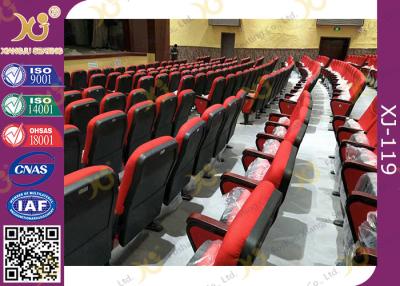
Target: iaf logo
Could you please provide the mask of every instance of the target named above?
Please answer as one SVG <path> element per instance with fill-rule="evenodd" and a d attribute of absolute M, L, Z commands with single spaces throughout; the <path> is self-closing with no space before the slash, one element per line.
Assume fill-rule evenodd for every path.
<path fill-rule="evenodd" d="M 19 219 L 27 221 L 35 221 L 42 220 L 50 216 L 55 212 L 56 208 L 56 202 L 53 197 L 46 193 L 40 191 L 34 190 L 30 190 L 17 193 L 10 198 L 7 204 L 8 210 L 13 216 Z"/>

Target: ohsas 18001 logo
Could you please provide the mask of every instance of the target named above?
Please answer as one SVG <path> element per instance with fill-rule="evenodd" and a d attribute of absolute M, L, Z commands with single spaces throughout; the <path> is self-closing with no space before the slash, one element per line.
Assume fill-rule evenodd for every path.
<path fill-rule="evenodd" d="M 35 186 L 47 180 L 52 174 L 54 170 L 55 164 L 55 158 L 50 154 L 46 152 L 30 152 L 21 156 L 14 161 L 11 165 L 9 169 L 9 177 L 11 181 L 14 185 L 25 187 Z"/>
<path fill-rule="evenodd" d="M 56 208 L 56 203 L 53 197 L 46 193 L 34 190 L 20 192 L 11 197 L 8 202 L 8 211 L 14 216 L 20 219 L 28 221 L 35 221 L 44 219 L 52 215 Z"/>

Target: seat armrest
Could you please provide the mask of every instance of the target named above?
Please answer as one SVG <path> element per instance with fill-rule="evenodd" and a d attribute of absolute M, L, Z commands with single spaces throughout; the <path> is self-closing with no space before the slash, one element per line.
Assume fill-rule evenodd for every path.
<path fill-rule="evenodd" d="M 365 131 L 361 129 L 352 128 L 343 126 L 340 126 L 337 130 L 336 134 L 336 138 L 339 145 L 342 140 L 348 140 L 352 134 L 356 133 L 361 131 L 365 133 Z"/>
<path fill-rule="evenodd" d="M 341 173 L 341 177 L 343 182 L 344 189 L 347 196 L 347 197 L 352 194 L 357 183 L 359 179 L 364 173 L 371 172 L 377 172 L 377 168 L 374 166 L 350 160 L 348 161 L 344 161 L 342 165 Z"/>
<path fill-rule="evenodd" d="M 247 148 L 243 151 L 242 156 L 242 163 L 245 170 L 247 171 L 248 167 L 255 159 L 259 158 L 268 160 L 271 163 L 275 157 L 270 155 L 254 149 Z"/>
<path fill-rule="evenodd" d="M 196 251 L 205 241 L 210 240 L 214 240 L 218 239 L 222 240 L 226 233 L 228 228 L 226 224 L 214 219 L 204 215 L 197 213 L 192 213 L 186 220 L 187 224 L 186 229 L 187 235 L 194 251 Z"/>
<path fill-rule="evenodd" d="M 290 117 L 291 115 L 280 113 L 270 113 L 269 116 L 269 121 L 274 121 L 275 123 L 278 119 L 279 121 L 279 118 L 286 117 L 290 119 Z"/>
<path fill-rule="evenodd" d="M 271 134 L 265 133 L 258 133 L 257 136 L 256 140 L 256 144 L 258 151 L 262 151 L 263 147 L 264 144 L 266 140 L 270 139 L 279 140 L 277 141 L 282 142 L 283 140 L 283 138 Z"/>
<path fill-rule="evenodd" d="M 375 147 L 374 147 L 360 143 L 347 140 L 343 140 L 340 144 L 339 149 L 339 154 L 341 162 L 345 161 L 344 160 L 345 148 L 349 145 L 356 147 L 365 148 L 371 151 L 374 151 L 375 149 Z"/>
<path fill-rule="evenodd" d="M 257 187 L 257 186 L 259 182 L 255 180 L 250 179 L 250 178 L 233 173 L 229 172 L 225 172 L 227 173 L 223 173 L 220 179 L 220 189 L 222 194 L 224 194 L 230 192 L 233 188 L 238 187 L 242 187 L 247 189 L 251 191 L 252 190 Z"/>

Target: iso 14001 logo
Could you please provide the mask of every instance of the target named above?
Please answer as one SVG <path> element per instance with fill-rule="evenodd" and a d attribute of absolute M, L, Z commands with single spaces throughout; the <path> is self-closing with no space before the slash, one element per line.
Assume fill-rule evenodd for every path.
<path fill-rule="evenodd" d="M 22 95 L 20 94 L 7 94 L 9 95 L 5 96 L 2 102 L 2 109 L 4 113 L 8 116 L 12 117 L 16 117 L 22 115 L 24 112 L 26 108 L 26 103 Z"/>

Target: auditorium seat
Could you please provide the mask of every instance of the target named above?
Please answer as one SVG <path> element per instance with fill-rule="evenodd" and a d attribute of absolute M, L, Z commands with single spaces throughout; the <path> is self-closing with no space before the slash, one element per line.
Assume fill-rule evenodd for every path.
<path fill-rule="evenodd" d="M 154 102 L 150 100 L 146 100 L 135 104 L 131 107 L 129 109 L 127 113 L 128 120 L 127 129 L 125 133 L 125 143 L 124 161 L 126 162 L 131 154 L 141 145 L 151 140 L 152 136 L 153 125 L 155 120 L 156 114 L 156 107 Z"/>
<path fill-rule="evenodd" d="M 187 235 L 194 251 L 196 252 L 187 265 L 196 266 L 221 266 L 252 265 L 257 256 L 262 245 L 275 219 L 282 201 L 282 194 L 276 190 L 272 183 L 267 181 L 260 183 L 256 188 L 248 188 L 244 190 L 251 193 L 230 224 L 225 223 L 207 216 L 197 213 L 192 213 L 187 220 Z"/>
<path fill-rule="evenodd" d="M 147 74 L 144 72 L 137 72 L 133 75 L 132 82 L 132 89 L 134 89 L 138 88 L 139 79 L 142 77 L 146 76 Z"/>
<path fill-rule="evenodd" d="M 102 73 L 107 77 L 109 73 L 110 74 L 112 72 L 114 72 L 114 68 L 110 67 L 106 67 L 102 69 Z"/>
<path fill-rule="evenodd" d="M 217 138 L 219 135 L 219 131 L 223 122 L 225 114 L 225 108 L 220 104 L 215 104 L 210 107 L 206 109 L 203 113 L 201 117 L 206 123 L 205 133 L 204 138 L 201 144 L 200 149 L 197 155 L 196 160 L 194 167 L 193 174 L 194 175 L 198 174 L 211 160 L 214 154 Z"/>
<path fill-rule="evenodd" d="M 94 74 L 89 78 L 89 82 L 88 86 L 90 87 L 94 86 L 98 86 L 99 85 L 103 87 L 106 87 L 106 76 L 102 73 L 97 73 L 99 74 Z"/>
<path fill-rule="evenodd" d="M 94 99 L 90 98 L 78 100 L 67 105 L 64 116 L 65 124 L 70 124 L 76 126 L 80 130 L 81 134 L 81 142 L 85 142 L 85 138 L 87 129 L 87 125 L 90 120 L 94 117 L 99 114 L 99 106 L 98 102 Z"/>
<path fill-rule="evenodd" d="M 101 69 L 97 68 L 89 68 L 87 72 L 87 79 L 90 80 L 91 76 L 95 74 L 100 74 L 102 73 Z"/>
<path fill-rule="evenodd" d="M 233 91 L 234 91 L 236 76 L 233 74 L 228 74 L 225 79 L 227 79 L 226 80 L 222 102 L 224 102 L 228 97 L 233 96 L 235 95 Z"/>
<path fill-rule="evenodd" d="M 203 138 L 205 127 L 205 122 L 200 117 L 196 117 L 189 120 L 181 126 L 175 138 L 178 144 L 178 152 L 177 160 L 168 182 L 164 197 L 164 204 L 169 205 L 174 198 L 178 195 L 189 182 L 193 169 L 197 153 L 198 153 Z"/>
<path fill-rule="evenodd" d="M 206 84 L 204 92 L 204 94 L 209 94 L 213 84 L 214 84 L 214 81 L 217 76 L 216 77 L 215 71 L 208 71 L 206 74 Z"/>
<path fill-rule="evenodd" d="M 81 90 L 87 87 L 87 72 L 84 70 L 76 70 L 71 73 L 71 84 L 70 82 L 71 89 L 76 90 Z"/>
<path fill-rule="evenodd" d="M 177 91 L 176 90 L 175 94 L 179 94 L 181 91 L 189 89 L 193 90 L 194 86 L 194 77 L 191 75 L 182 75 L 180 81 Z"/>
<path fill-rule="evenodd" d="M 122 74 L 125 72 L 125 67 L 121 66 L 117 67 L 114 69 L 116 73 L 117 72 L 118 72 Z"/>
<path fill-rule="evenodd" d="M 224 101 L 223 105 L 225 109 L 225 112 L 223 122 L 218 133 L 217 140 L 215 147 L 214 154 L 213 152 L 213 157 L 216 157 L 224 148 L 228 142 L 229 138 L 229 133 L 233 123 L 239 103 L 239 99 L 238 99 L 234 96 L 230 96 Z"/>
<path fill-rule="evenodd" d="M 225 84 L 225 78 L 221 76 L 214 79 L 212 86 L 208 95 L 202 96 L 196 95 L 195 103 L 197 111 L 201 114 L 210 106 L 214 105 L 215 104 L 220 104 L 222 100 Z"/>
<path fill-rule="evenodd" d="M 147 95 L 147 98 L 153 100 L 154 100 L 154 77 L 150 76 L 142 76 L 138 81 L 137 89 L 138 88 L 140 88 L 145 90 Z"/>
<path fill-rule="evenodd" d="M 71 76 L 69 72 L 64 72 L 64 91 L 69 91 L 71 89 L 70 82 L 71 80 Z"/>
<path fill-rule="evenodd" d="M 116 213 L 119 219 L 118 224 L 118 237 L 119 243 L 123 246 L 127 245 L 134 237 L 147 227 L 153 230 L 161 231 L 162 227 L 153 222 L 159 214 L 164 197 L 165 189 L 173 167 L 175 163 L 178 151 L 178 145 L 175 139 L 169 136 L 164 136 L 152 140 L 138 147 L 129 158 L 127 162 L 117 198 Z"/>
<path fill-rule="evenodd" d="M 117 77 L 118 77 L 122 74 L 118 72 L 112 72 L 107 75 L 106 84 L 106 90 L 109 92 L 113 92 L 115 90 Z"/>
<path fill-rule="evenodd" d="M 76 90 L 71 90 L 67 91 L 64 91 L 64 110 L 68 104 L 74 101 L 82 99 L 82 96 L 80 91 Z"/>
<path fill-rule="evenodd" d="M 106 94 L 105 88 L 101 86 L 91 86 L 93 87 L 89 87 L 83 90 L 82 95 L 83 98 L 94 98 L 99 104 L 103 98 Z"/>
<path fill-rule="evenodd" d="M 155 98 L 156 98 L 166 93 L 168 93 L 168 81 L 169 79 L 168 74 L 164 73 L 160 73 L 155 76 Z"/>
<path fill-rule="evenodd" d="M 230 140 L 234 134 L 235 128 L 236 130 L 236 125 L 245 100 L 247 93 L 244 89 L 242 89 L 237 92 L 235 96 L 238 101 L 237 110 L 235 111 L 235 115 L 229 130 L 229 132 L 226 144 L 228 144 Z"/>
<path fill-rule="evenodd" d="M 127 111 L 131 108 L 130 107 L 140 102 L 142 102 L 148 100 L 146 92 L 144 89 L 133 89 L 129 94 L 127 98 L 125 112 L 129 112 Z"/>
<path fill-rule="evenodd" d="M 84 168 L 69 174 L 64 177 L 64 261 L 65 265 L 72 266 L 100 266 L 107 265 L 111 257 L 112 243 L 112 233 L 115 220 L 114 209 L 118 188 L 118 178 L 111 168 L 102 165 Z"/>
<path fill-rule="evenodd" d="M 123 144 L 127 121 L 126 114 L 118 109 L 113 111 L 106 112 L 92 118 L 89 122 L 87 128 L 87 134 L 82 159 L 83 166 L 104 165 L 110 166 L 117 174 L 122 170 L 123 154 Z"/>
<path fill-rule="evenodd" d="M 126 95 L 120 92 L 112 92 L 114 93 L 110 93 L 103 97 L 103 98 L 100 103 L 100 113 L 103 113 L 114 110 L 118 110 L 125 111 L 126 101 Z"/>
<path fill-rule="evenodd" d="M 156 117 L 154 125 L 153 134 L 153 138 L 155 138 L 168 135 L 169 137 L 172 133 L 173 127 L 173 118 L 174 118 L 178 103 L 178 96 L 173 93 L 167 93 L 157 98 L 155 102 L 156 106 Z"/>
<path fill-rule="evenodd" d="M 200 73 L 195 74 L 195 81 L 194 90 L 197 96 L 198 95 L 203 95 L 205 91 L 206 81 L 206 74 L 204 73 L 198 72 Z"/>
<path fill-rule="evenodd" d="M 116 92 L 120 92 L 126 94 L 127 96 L 132 89 L 132 76 L 131 76 L 127 74 L 123 74 L 119 76 L 118 76 L 116 80 L 115 91 Z"/>
<path fill-rule="evenodd" d="M 169 91 L 172 92 L 176 91 L 178 88 L 181 76 L 179 71 L 169 72 Z"/>
<path fill-rule="evenodd" d="M 173 120 L 173 128 L 172 135 L 175 136 L 179 130 L 182 125 L 188 120 L 190 113 L 191 110 L 194 105 L 195 98 L 195 94 L 193 90 L 191 89 L 186 89 L 179 92 L 177 100 L 177 106 L 175 114 Z"/>
<path fill-rule="evenodd" d="M 65 175 L 80 169 L 81 161 L 82 144 L 80 140 L 81 140 L 80 131 L 77 127 L 73 125 L 68 124 L 64 126 L 64 173 Z"/>
<path fill-rule="evenodd" d="M 126 67 L 126 71 L 132 71 L 136 72 L 137 67 L 135 66 L 137 65 L 130 65 Z"/>

